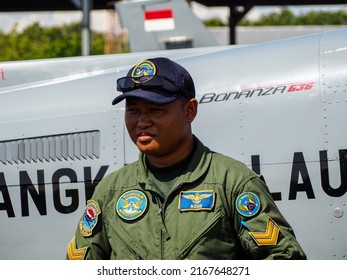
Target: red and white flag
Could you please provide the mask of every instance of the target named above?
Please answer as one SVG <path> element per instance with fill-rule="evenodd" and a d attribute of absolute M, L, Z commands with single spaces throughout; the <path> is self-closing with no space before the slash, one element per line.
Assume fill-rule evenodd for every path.
<path fill-rule="evenodd" d="M 145 21 L 144 22 L 145 31 L 150 32 L 155 31 L 159 31 L 172 30 L 175 28 L 175 24 L 174 20 L 173 11 L 172 9 L 163 9 L 161 10 L 148 10 L 144 12 Z"/>

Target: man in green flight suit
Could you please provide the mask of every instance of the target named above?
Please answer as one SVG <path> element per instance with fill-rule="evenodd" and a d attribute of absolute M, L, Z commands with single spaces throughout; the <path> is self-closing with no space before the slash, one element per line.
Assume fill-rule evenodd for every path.
<path fill-rule="evenodd" d="M 275 204 L 267 187 L 261 177 L 238 161 L 222 154 L 211 151 L 193 134 L 191 125 L 197 114 L 198 103 L 195 97 L 195 87 L 191 76 L 185 68 L 173 61 L 162 57 L 158 57 L 140 62 L 130 69 L 126 77 L 118 79 L 117 88 L 122 94 L 113 99 L 113 105 L 126 98 L 125 122 L 130 137 L 140 151 L 138 160 L 106 176 L 96 188 L 92 198 L 88 201 L 74 236 L 67 247 L 67 259 L 221 259 L 306 259 L 306 255 L 295 238 L 293 231 Z"/>

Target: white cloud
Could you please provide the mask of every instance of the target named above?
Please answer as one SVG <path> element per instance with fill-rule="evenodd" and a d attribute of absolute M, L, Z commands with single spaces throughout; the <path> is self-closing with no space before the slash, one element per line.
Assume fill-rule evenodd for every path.
<path fill-rule="evenodd" d="M 63 23 L 65 21 L 67 21 L 72 18 L 70 12 L 13 12 L 11 13 L 0 13 L 0 30 L 6 33 L 9 32 L 17 23 L 17 30 L 22 31 L 26 27 L 38 21 L 42 26 L 52 26 Z"/>
<path fill-rule="evenodd" d="M 29 25 L 33 24 L 35 22 L 39 22 L 41 26 L 49 27 L 53 26 L 66 24 L 70 24 L 74 22 L 80 22 L 82 18 L 82 11 L 57 11 L 55 12 L 22 12 L 4 13 L 0 13 L 0 30 L 7 33 L 17 24 L 17 30 L 21 31 L 22 30 Z M 108 19 L 107 12 L 103 10 L 91 11 L 90 21 L 92 29 L 98 31 L 103 31 L 107 28 L 108 24 Z"/>
<path fill-rule="evenodd" d="M 194 13 L 198 18 L 204 20 L 202 19 L 220 18 L 224 21 L 227 22 L 229 17 L 229 8 L 225 7 L 207 7 L 196 2 L 191 2 L 191 5 Z"/>
<path fill-rule="evenodd" d="M 69 24 L 76 22 L 80 22 L 82 18 L 82 12 L 80 11 L 69 11 L 65 12 L 51 12 L 50 15 L 50 22 L 44 21 L 46 26 L 60 25 L 64 25 Z"/>

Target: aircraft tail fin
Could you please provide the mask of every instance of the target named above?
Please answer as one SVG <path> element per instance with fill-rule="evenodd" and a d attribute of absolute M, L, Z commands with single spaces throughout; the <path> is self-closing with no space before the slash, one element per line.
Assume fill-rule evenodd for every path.
<path fill-rule="evenodd" d="M 194 14 L 186 0 L 142 0 L 140 1 L 128 0 L 126 1 L 120 1 L 115 4 L 116 9 L 119 15 L 120 21 L 123 27 L 127 28 L 128 32 L 130 48 L 132 52 L 162 50 L 184 48 L 204 47 L 217 46 L 217 41 L 204 25 Z"/>

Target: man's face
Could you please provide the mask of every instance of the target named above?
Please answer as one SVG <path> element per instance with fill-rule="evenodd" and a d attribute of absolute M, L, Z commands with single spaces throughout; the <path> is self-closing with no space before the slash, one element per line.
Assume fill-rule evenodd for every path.
<path fill-rule="evenodd" d="M 188 104 L 179 99 L 171 103 L 163 105 L 156 105 L 137 98 L 128 98 L 126 101 L 126 107 L 125 120 L 129 135 L 140 151 L 147 154 L 150 161 L 152 157 L 158 158 L 171 156 L 180 152 L 181 147 L 184 147 L 191 137 L 191 129 L 190 124 L 195 117 L 195 113 L 192 114 Z"/>

